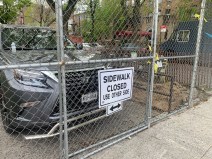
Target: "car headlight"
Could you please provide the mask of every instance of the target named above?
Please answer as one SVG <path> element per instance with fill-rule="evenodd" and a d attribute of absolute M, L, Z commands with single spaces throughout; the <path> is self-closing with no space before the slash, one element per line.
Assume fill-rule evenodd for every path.
<path fill-rule="evenodd" d="M 14 77 L 19 83 L 29 86 L 39 87 L 43 88 L 47 88 L 48 86 L 47 82 L 46 84 L 47 79 L 44 74 L 40 73 L 42 72 L 31 71 L 16 69 L 14 71 Z"/>

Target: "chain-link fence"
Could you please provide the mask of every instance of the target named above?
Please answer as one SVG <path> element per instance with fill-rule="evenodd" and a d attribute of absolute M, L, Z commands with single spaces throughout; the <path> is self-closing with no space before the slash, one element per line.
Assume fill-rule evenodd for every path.
<path fill-rule="evenodd" d="M 32 1 L 28 0 L 10 1 L 3 0 L 0 4 L 0 20 L 1 24 L 0 33 L 0 54 L 1 114 L 0 131 L 1 135 L 0 142 L 0 153 L 3 158 L 85 158 L 132 135 L 150 127 L 155 122 L 171 114 L 179 111 L 207 98 L 202 88 L 211 88 L 211 26 L 210 0 L 197 1 L 139 0 L 69 0 L 65 1 L 57 0 L 38 0 Z"/>
<path fill-rule="evenodd" d="M 162 69 L 162 72 L 166 74 L 167 78 L 155 76 L 156 79 L 158 78 L 160 80 L 155 80 L 155 94 L 153 100 L 153 110 L 158 109 L 162 112 L 154 120 L 158 120 L 158 118 L 162 118 L 168 114 L 187 108 L 188 105 L 196 104 L 203 100 L 207 100 L 207 95 L 200 87 L 204 86 L 204 88 L 210 88 L 210 72 L 209 74 L 210 66 L 210 46 L 207 45 L 211 38 L 206 37 L 208 32 L 211 32 L 209 28 L 211 28 L 210 17 L 204 18 L 204 13 L 211 14 L 205 10 L 205 6 L 210 6 L 211 1 L 205 2 L 207 1 L 199 1 L 181 4 L 177 2 L 173 2 L 167 1 L 166 4 L 173 6 L 170 4 L 176 5 L 180 5 L 178 9 L 179 13 L 176 12 L 176 15 L 165 14 L 161 14 L 161 23 L 159 18 L 159 24 L 158 29 L 160 33 L 160 38 L 158 48 L 159 55 L 161 55 L 161 58 L 157 58 L 158 62 Z M 166 13 L 175 8 L 170 7 L 165 10 Z M 192 5 L 191 9 L 183 7 L 185 5 Z M 157 89 L 164 93 L 163 94 L 156 92 Z M 165 65 L 161 65 L 161 63 L 165 63 Z M 197 86 L 195 88 L 195 81 Z M 158 71 L 161 72 L 160 68 Z M 172 78 L 168 78 L 169 76 Z"/>
<path fill-rule="evenodd" d="M 210 9 L 212 5 L 212 3 L 211 1 L 207 1 L 205 11 L 204 21 L 203 26 L 201 43 L 200 48 L 200 53 L 198 66 L 197 71 L 198 77 L 197 75 L 196 85 L 202 89 L 211 89 L 211 45 L 210 47 L 211 39 L 211 24 L 212 26 L 211 17 L 211 13 Z"/>

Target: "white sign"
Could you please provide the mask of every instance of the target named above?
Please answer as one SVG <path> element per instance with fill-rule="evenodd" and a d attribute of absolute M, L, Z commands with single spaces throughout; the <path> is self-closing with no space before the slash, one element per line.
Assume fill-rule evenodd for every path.
<path fill-rule="evenodd" d="M 108 116 L 112 114 L 121 110 L 122 110 L 123 105 L 122 102 L 117 102 L 113 103 L 109 105 L 107 105 L 106 110 L 106 115 Z"/>
<path fill-rule="evenodd" d="M 132 95 L 133 80 L 134 68 L 132 67 L 128 68 L 112 69 L 105 70 L 101 70 L 98 72 L 99 82 L 99 106 L 100 108 L 115 102 L 129 100 L 127 99 L 131 99 Z"/>
<path fill-rule="evenodd" d="M 157 64 L 159 68 L 163 67 L 163 64 L 161 60 L 156 62 L 158 63 Z"/>

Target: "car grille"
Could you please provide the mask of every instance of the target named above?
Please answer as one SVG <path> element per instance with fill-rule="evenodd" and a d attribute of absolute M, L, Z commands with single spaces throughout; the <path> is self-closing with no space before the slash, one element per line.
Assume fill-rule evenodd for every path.
<path fill-rule="evenodd" d="M 100 69 L 94 69 L 92 70 L 86 70 L 75 72 L 66 72 L 65 76 L 66 80 L 66 93 L 67 109 L 68 113 L 79 114 L 87 112 L 94 109 L 98 107 L 98 96 L 97 99 L 89 102 L 86 102 L 82 103 L 82 95 L 84 95 L 90 93 L 98 92 L 98 70 Z M 58 101 L 52 114 L 59 113 L 59 101 Z"/>

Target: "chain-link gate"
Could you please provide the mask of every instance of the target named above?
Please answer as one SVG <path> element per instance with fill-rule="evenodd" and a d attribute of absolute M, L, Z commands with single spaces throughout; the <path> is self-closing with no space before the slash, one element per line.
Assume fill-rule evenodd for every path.
<path fill-rule="evenodd" d="M 89 51 L 75 53 L 76 61 L 66 60 L 65 74 L 66 84 L 66 102 L 68 114 L 71 113 L 76 114 L 67 120 L 68 130 L 68 145 L 68 157 L 76 157 L 76 155 L 82 155 L 85 149 L 93 153 L 119 141 L 136 132 L 145 129 L 150 121 L 150 110 L 148 106 L 150 103 L 148 96 L 150 95 L 150 85 L 151 81 L 152 61 L 151 38 L 153 33 L 148 31 L 144 32 L 140 31 L 140 26 L 143 24 L 139 14 L 139 10 L 142 4 L 140 1 L 134 2 L 138 5 L 129 4 L 125 1 L 120 1 L 118 6 L 116 1 L 104 1 L 100 4 L 96 1 L 90 1 L 89 5 L 90 13 L 90 18 L 84 21 L 84 25 L 79 29 L 85 37 L 90 47 L 84 46 Z M 99 108 L 101 95 L 100 93 L 100 78 L 99 73 L 103 70 L 120 70 L 123 68 L 133 68 L 132 98 L 129 100 L 117 103 Z M 105 88 L 107 92 L 113 92 L 112 94 L 103 96 L 104 101 L 111 100 L 132 90 L 127 90 L 124 83 L 118 79 L 119 75 L 124 76 L 124 74 L 118 74 L 111 76 L 112 75 L 104 76 L 104 81 L 109 81 L 112 83 Z M 128 12 L 132 13 L 132 16 L 125 17 Z M 114 113 L 110 113 L 117 110 L 117 107 L 120 111 Z M 120 9 L 120 5 L 128 8 Z M 100 43 L 104 40 L 104 47 Z M 108 28 L 103 28 L 102 23 Z M 106 8 L 108 13 L 104 14 Z M 153 9 L 153 5 L 149 5 Z M 130 12 L 130 8 L 134 8 Z M 113 84 L 114 80 L 117 83 Z M 80 1 L 86 3 L 87 1 Z M 91 154 L 83 156 L 89 156 Z"/>
<path fill-rule="evenodd" d="M 28 0 L 10 1 L 4 0 L 0 5 L 0 20 L 1 24 L 0 33 L 0 68 L 1 72 L 0 76 L 1 92 L 0 153 L 5 158 L 86 158 L 126 138 L 147 128 L 160 119 L 191 106 L 202 99 L 203 93 L 198 87 L 211 88 L 211 82 L 211 25 L 210 0 L 195 1 L 139 0 L 69 0 L 65 1 L 57 0 L 38 0 L 32 1 Z M 110 72 L 102 78 L 108 85 L 102 90 L 100 73 Z M 126 69 L 133 72 L 127 73 L 118 73 Z M 125 95 L 130 98 L 115 101 Z M 109 104 L 101 104 L 101 98 Z M 103 91 L 109 92 L 101 97 Z M 126 80 L 130 80 L 130 87 Z"/>

